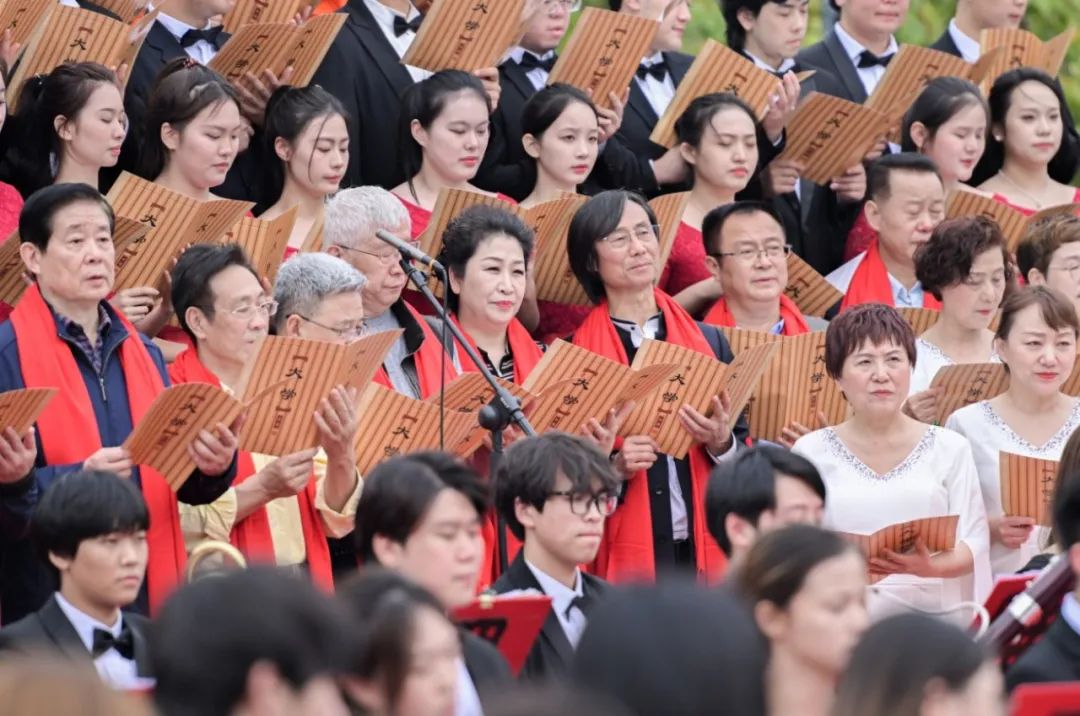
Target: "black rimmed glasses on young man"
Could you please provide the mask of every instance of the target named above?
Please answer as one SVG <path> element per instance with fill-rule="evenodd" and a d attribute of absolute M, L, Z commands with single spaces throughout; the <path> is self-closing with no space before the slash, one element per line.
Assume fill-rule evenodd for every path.
<path fill-rule="evenodd" d="M 609 516 L 615 511 L 618 501 L 617 496 L 609 493 L 597 494 L 575 492 L 568 490 L 554 491 L 548 493 L 548 497 L 564 497 L 569 501 L 571 512 L 576 515 L 585 516 L 589 513 L 590 508 L 595 505 L 598 512 L 603 516 Z"/>

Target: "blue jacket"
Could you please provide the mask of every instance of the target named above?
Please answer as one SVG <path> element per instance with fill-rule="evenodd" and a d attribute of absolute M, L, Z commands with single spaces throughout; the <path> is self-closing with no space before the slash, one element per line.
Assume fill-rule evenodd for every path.
<path fill-rule="evenodd" d="M 36 553 L 28 536 L 30 515 L 41 496 L 51 483 L 61 475 L 81 469 L 82 464 L 46 465 L 39 434 L 37 464 L 31 474 L 16 483 L 0 486 L 0 614 L 5 624 L 38 610 L 56 588 L 53 576 Z M 120 446 L 133 429 L 126 386 L 117 348 L 129 334 L 113 309 L 106 303 L 105 308 L 113 320 L 103 338 L 103 370 L 100 376 L 71 336 L 56 323 L 57 334 L 68 343 L 85 383 L 93 407 L 102 447 Z M 196 470 L 178 491 L 178 500 L 190 504 L 211 503 L 227 490 L 235 476 L 235 461 L 223 476 L 207 476 Z M 0 392 L 25 388 L 13 325 L 9 321 L 0 324 Z M 159 349 L 148 339 L 140 335 L 166 386 L 169 382 L 164 359 Z M 146 612 L 146 582 L 134 609 Z M 140 485 L 138 468 L 133 471 L 132 479 Z"/>

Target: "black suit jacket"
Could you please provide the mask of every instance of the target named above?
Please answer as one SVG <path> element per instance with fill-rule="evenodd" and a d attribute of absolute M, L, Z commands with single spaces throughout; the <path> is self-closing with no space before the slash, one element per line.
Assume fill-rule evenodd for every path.
<path fill-rule="evenodd" d="M 0 629 L 0 652 L 30 653 L 43 649 L 57 652 L 81 662 L 91 663 L 91 655 L 56 600 L 54 595 L 36 612 Z M 134 642 L 134 657 L 139 677 L 151 677 L 148 638 L 149 622 L 145 617 L 125 612 L 122 618 L 132 631 Z"/>
<path fill-rule="evenodd" d="M 117 20 L 121 20 L 120 17 L 111 11 L 92 2 L 85 0 L 75 0 L 81 9 L 85 9 L 105 15 Z"/>
<path fill-rule="evenodd" d="M 466 630 L 460 630 L 462 641 L 463 657 L 469 674 L 478 693 L 483 701 L 486 695 L 497 694 L 513 683 L 513 676 L 504 657 L 490 642 Z"/>
<path fill-rule="evenodd" d="M 389 190 L 406 179 L 399 158 L 399 126 L 401 107 L 401 94 L 414 83 L 411 76 L 362 0 L 351 0 L 340 12 L 346 13 L 348 18 L 311 83 L 320 85 L 343 102 L 349 116 L 350 158 L 341 186 L 379 185 Z"/>
<path fill-rule="evenodd" d="M 835 32 L 831 30 L 821 41 L 801 51 L 795 59 L 803 69 L 812 69 L 830 74 L 839 83 L 828 85 L 827 93 L 861 104 L 867 99 L 867 94 L 855 67 Z"/>
<path fill-rule="evenodd" d="M 1075 681 L 1080 680 L 1080 635 L 1059 616 L 1041 640 L 1027 650 L 1020 658 L 1006 673 L 1006 682 L 1009 692 L 1022 683 L 1042 682 Z"/>
<path fill-rule="evenodd" d="M 562 680 L 568 677 L 574 651 L 564 632 L 558 617 L 552 609 L 548 615 L 519 675 L 523 679 L 551 679 Z M 516 558 L 494 584 L 492 588 L 495 593 L 500 594 L 516 590 L 534 589 L 543 592 L 541 585 L 525 563 L 523 553 L 519 552 Z M 611 587 L 606 581 L 581 571 L 583 592 L 600 600 L 609 594 Z"/>

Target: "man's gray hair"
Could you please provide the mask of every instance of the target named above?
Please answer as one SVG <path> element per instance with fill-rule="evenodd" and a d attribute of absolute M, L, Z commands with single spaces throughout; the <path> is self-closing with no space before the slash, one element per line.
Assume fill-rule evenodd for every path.
<path fill-rule="evenodd" d="M 317 311 L 322 301 L 328 297 L 344 293 L 357 292 L 363 289 L 367 281 L 365 276 L 344 260 L 324 253 L 304 253 L 296 255 L 281 265 L 276 278 L 274 289 L 274 298 L 279 305 L 274 320 L 275 331 L 280 333 L 288 316 L 296 314 L 309 318 Z"/>
<path fill-rule="evenodd" d="M 365 238 L 373 236 L 377 230 L 396 231 L 403 225 L 411 230 L 411 221 L 408 212 L 400 200 L 384 189 L 374 186 L 362 186 L 338 191 L 328 202 L 325 208 L 325 218 L 323 232 L 323 251 L 333 245 L 356 249 Z M 407 236 L 399 238 L 408 240 Z"/>

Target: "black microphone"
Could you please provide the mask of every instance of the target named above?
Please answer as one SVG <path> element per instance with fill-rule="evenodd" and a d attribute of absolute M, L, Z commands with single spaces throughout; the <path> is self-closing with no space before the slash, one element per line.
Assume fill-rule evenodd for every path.
<path fill-rule="evenodd" d="M 386 230 L 381 229 L 376 231 L 376 237 L 388 244 L 397 250 L 405 257 L 420 264 L 431 267 L 441 274 L 445 273 L 443 266 L 435 259 L 429 256 L 414 246 L 400 239 Z"/>

